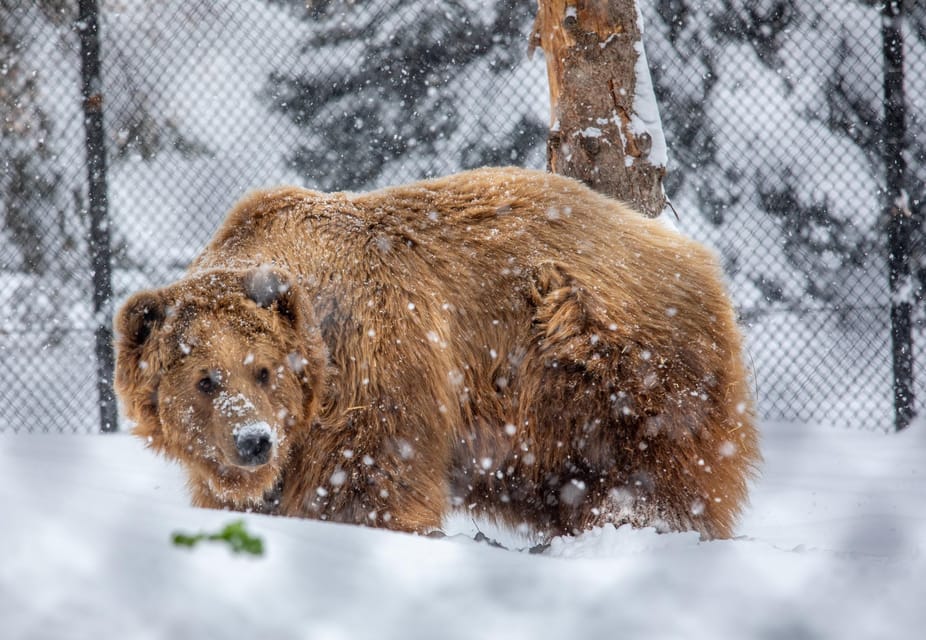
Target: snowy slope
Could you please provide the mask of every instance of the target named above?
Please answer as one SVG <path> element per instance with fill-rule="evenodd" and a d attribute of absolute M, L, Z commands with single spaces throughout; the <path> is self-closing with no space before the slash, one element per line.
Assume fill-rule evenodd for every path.
<path fill-rule="evenodd" d="M 235 518 L 233 514 L 188 508 L 180 471 L 147 452 L 129 436 L 0 435 L 0 550 L 0 616 L 3 638 L 461 638 L 817 638 L 918 638 L 926 619 L 926 424 L 898 437 L 824 427 L 767 425 L 764 431 L 765 469 L 736 540 L 702 543 L 693 535 L 605 528 L 574 538 L 557 539 L 543 555 L 497 549 L 464 536 L 434 539 L 313 521 L 246 515 L 248 530 L 265 538 L 266 554 L 261 558 L 234 556 L 223 546 L 206 544 L 190 551 L 169 544 L 172 531 L 216 530 Z"/>

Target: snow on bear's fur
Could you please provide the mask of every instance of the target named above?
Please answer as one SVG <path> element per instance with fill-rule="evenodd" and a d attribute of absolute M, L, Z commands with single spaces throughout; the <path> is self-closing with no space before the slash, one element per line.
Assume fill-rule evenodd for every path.
<path fill-rule="evenodd" d="M 137 435 L 186 468 L 194 504 L 424 532 L 438 528 L 448 511 L 457 508 L 549 535 L 575 532 L 608 523 L 697 531 L 705 537 L 728 537 L 747 496 L 747 482 L 759 458 L 752 403 L 734 313 L 715 257 L 704 247 L 566 177 L 512 168 L 483 169 L 368 193 L 321 193 L 293 187 L 257 192 L 239 203 L 183 279 L 163 288 L 136 293 L 118 312 L 117 390 Z"/>

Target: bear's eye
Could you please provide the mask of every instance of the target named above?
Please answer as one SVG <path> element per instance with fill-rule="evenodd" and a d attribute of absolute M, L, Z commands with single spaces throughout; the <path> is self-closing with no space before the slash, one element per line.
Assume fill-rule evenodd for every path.
<path fill-rule="evenodd" d="M 270 379 L 270 373 L 268 368 L 263 367 L 258 370 L 257 375 L 257 380 L 259 384 L 264 385 L 268 384 Z"/>
<path fill-rule="evenodd" d="M 200 379 L 197 384 L 199 391 L 205 394 L 209 394 L 213 393 L 216 389 L 216 382 L 212 375 L 208 375 Z"/>

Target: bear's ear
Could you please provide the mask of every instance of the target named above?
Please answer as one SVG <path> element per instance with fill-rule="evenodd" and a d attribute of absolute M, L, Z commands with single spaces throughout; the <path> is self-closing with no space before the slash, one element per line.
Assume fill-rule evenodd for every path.
<path fill-rule="evenodd" d="M 243 287 L 247 297 L 262 307 L 267 308 L 289 291 L 291 287 L 288 277 L 268 266 L 262 266 L 246 273 L 243 278 Z"/>
<path fill-rule="evenodd" d="M 243 287 L 247 297 L 262 307 L 274 310 L 297 332 L 298 342 L 294 351 L 288 354 L 289 365 L 299 377 L 303 390 L 303 402 L 306 415 L 314 417 L 319 409 L 322 385 L 325 379 L 327 364 L 327 353 L 319 330 L 315 323 L 315 316 L 304 289 L 287 273 L 264 266 L 244 274 Z"/>
<path fill-rule="evenodd" d="M 117 335 L 117 348 L 115 368 L 115 387 L 128 418 L 136 423 L 134 433 L 146 439 L 155 449 L 160 446 L 160 424 L 157 412 L 157 365 L 144 360 L 144 348 L 153 334 L 164 321 L 167 314 L 166 298 L 163 293 L 152 291 L 143 291 L 131 297 L 120 309 L 114 322 Z"/>
<path fill-rule="evenodd" d="M 245 295 L 251 300 L 263 308 L 273 308 L 287 321 L 300 330 L 304 329 L 304 323 L 309 322 L 310 318 L 306 317 L 307 310 L 300 308 L 300 301 L 298 291 L 289 275 L 268 266 L 262 266 L 245 274 L 242 282 Z"/>
<path fill-rule="evenodd" d="M 117 315 L 115 324 L 121 350 L 132 351 L 144 345 L 152 333 L 164 320 L 166 316 L 166 307 L 164 299 L 159 293 L 152 291 L 143 291 L 131 297 L 123 306 Z"/>

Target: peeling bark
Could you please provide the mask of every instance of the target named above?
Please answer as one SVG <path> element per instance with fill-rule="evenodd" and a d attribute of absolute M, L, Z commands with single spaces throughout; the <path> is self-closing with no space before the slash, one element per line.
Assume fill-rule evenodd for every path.
<path fill-rule="evenodd" d="M 550 171 L 579 179 L 597 191 L 627 202 L 649 216 L 657 216 L 667 204 L 662 182 L 665 173 L 664 144 L 648 69 L 637 64 L 642 48 L 641 24 L 634 0 L 540 0 L 531 40 L 531 49 L 538 45 L 545 51 L 549 80 L 551 107 L 551 123 L 547 146 L 548 167 Z M 637 96 L 648 102 L 656 116 L 654 122 L 646 123 L 647 115 L 634 112 L 640 105 Z M 645 78 L 636 77 L 639 67 L 647 74 Z"/>

